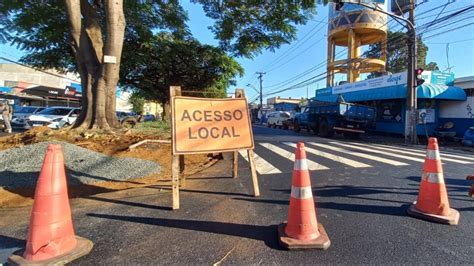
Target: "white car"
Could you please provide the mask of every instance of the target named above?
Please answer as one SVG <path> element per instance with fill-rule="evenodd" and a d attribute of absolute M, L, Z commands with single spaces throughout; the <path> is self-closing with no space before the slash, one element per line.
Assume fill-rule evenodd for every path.
<path fill-rule="evenodd" d="M 37 114 L 31 115 L 27 121 L 27 126 L 24 128 L 28 128 L 40 126 L 47 126 L 50 128 L 56 129 L 60 128 L 65 127 L 74 123 L 80 113 L 80 108 L 68 107 L 50 107 L 45 109 Z"/>
<path fill-rule="evenodd" d="M 22 127 L 26 126 L 27 122 L 27 121 L 31 115 L 36 114 L 45 109 L 47 107 L 31 106 L 24 106 L 22 107 L 17 108 L 19 109 L 14 110 L 11 123 L 12 127 Z"/>
<path fill-rule="evenodd" d="M 291 119 L 291 116 L 289 112 L 281 111 L 276 111 L 269 113 L 267 116 L 267 123 L 268 127 L 272 127 L 276 128 L 277 127 L 282 128 L 283 124 L 283 122 L 289 119 Z"/>

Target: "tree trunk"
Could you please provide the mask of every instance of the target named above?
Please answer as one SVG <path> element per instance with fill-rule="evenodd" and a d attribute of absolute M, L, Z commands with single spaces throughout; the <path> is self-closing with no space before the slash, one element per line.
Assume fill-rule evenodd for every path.
<path fill-rule="evenodd" d="M 71 45 L 75 56 L 78 67 L 78 71 L 81 77 L 82 93 L 82 111 L 73 128 L 109 131 L 113 128 L 120 128 L 115 112 L 116 104 L 116 88 L 119 78 L 120 60 L 122 51 L 125 29 L 125 19 L 123 11 L 123 0 L 104 0 L 102 5 L 90 5 L 89 0 L 65 0 L 66 12 L 69 24 L 72 41 Z M 105 21 L 106 29 L 105 46 L 102 37 L 102 31 L 98 9 L 105 8 Z M 115 62 L 104 62 L 104 55 L 115 58 Z"/>

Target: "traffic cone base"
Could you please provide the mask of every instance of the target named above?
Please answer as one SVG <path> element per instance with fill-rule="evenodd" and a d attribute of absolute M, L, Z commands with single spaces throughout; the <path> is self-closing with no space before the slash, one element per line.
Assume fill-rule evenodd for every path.
<path fill-rule="evenodd" d="M 458 211 L 454 209 L 450 208 L 449 211 L 449 215 L 445 216 L 437 215 L 424 212 L 416 208 L 416 201 L 407 209 L 407 213 L 411 216 L 422 219 L 438 223 L 453 225 L 457 225 L 459 221 L 460 215 Z"/>
<path fill-rule="evenodd" d="M 93 244 L 90 240 L 77 236 L 75 236 L 77 243 L 75 248 L 68 252 L 53 258 L 45 260 L 41 260 L 33 261 L 27 260 L 22 256 L 25 249 L 18 250 L 13 253 L 8 259 L 8 263 L 12 265 L 63 265 L 72 261 L 78 258 L 88 254 L 92 250 Z"/>
<path fill-rule="evenodd" d="M 322 224 L 318 223 L 319 236 L 317 238 L 309 240 L 300 240 L 290 237 L 285 233 L 285 229 L 287 224 L 286 222 L 279 225 L 278 227 L 279 243 L 284 247 L 290 250 L 307 249 L 321 249 L 325 250 L 330 247 L 330 241 L 326 232 Z"/>

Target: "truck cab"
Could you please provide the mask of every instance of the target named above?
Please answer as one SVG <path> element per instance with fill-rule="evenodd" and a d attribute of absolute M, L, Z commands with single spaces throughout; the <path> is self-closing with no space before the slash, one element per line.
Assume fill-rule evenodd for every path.
<path fill-rule="evenodd" d="M 330 137 L 335 133 L 343 133 L 344 136 L 350 138 L 356 138 L 361 134 L 365 133 L 367 129 L 372 128 L 375 122 L 375 109 L 368 106 L 344 102 L 324 102 L 313 99 L 309 102 L 308 106 L 303 108 L 301 112 L 296 115 L 293 121 L 294 123 L 294 130 L 297 132 L 304 128 L 322 137 Z"/>

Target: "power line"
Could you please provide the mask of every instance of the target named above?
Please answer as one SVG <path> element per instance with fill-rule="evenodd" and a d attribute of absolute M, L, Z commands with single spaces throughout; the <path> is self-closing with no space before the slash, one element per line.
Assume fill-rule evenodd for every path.
<path fill-rule="evenodd" d="M 282 60 L 282 59 L 290 54 L 309 40 L 318 32 L 323 28 L 326 26 L 324 24 L 320 29 L 316 30 L 319 25 L 323 23 L 327 16 L 323 19 L 323 20 L 318 23 L 307 33 L 306 33 L 304 37 L 293 44 L 293 46 L 290 46 L 284 53 L 279 56 L 274 60 L 267 65 L 262 68 L 264 69 L 269 68 Z M 310 34 L 315 30 L 317 31 L 313 33 L 314 34 Z"/>
<path fill-rule="evenodd" d="M 450 42 L 435 42 L 425 43 L 428 44 L 444 44 L 442 45 L 448 44 L 452 44 L 459 43 L 463 42 L 470 41 L 474 40 L 474 38 L 470 38 L 470 39 L 459 40 Z"/>

